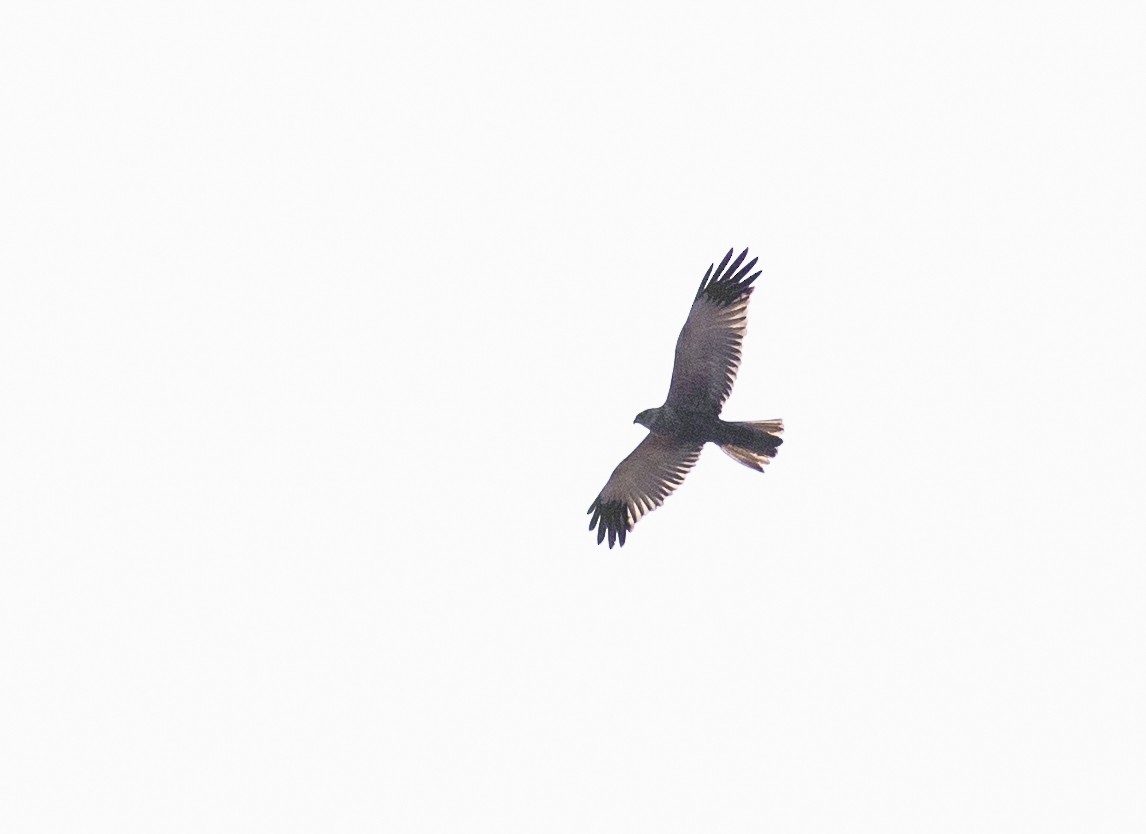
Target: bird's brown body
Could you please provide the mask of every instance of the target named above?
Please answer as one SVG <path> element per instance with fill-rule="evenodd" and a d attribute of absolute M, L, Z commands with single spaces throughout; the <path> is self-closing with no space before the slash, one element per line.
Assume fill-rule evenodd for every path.
<path fill-rule="evenodd" d="M 751 447 L 773 448 L 781 443 L 780 439 L 772 436 L 763 439 L 750 424 L 725 421 L 713 414 L 677 409 L 667 405 L 642 412 L 634 422 L 646 426 L 651 432 L 672 436 L 680 439 L 705 443 L 712 442 L 719 446 L 730 444 Z M 650 415 L 647 421 L 640 418 L 644 415 Z"/>

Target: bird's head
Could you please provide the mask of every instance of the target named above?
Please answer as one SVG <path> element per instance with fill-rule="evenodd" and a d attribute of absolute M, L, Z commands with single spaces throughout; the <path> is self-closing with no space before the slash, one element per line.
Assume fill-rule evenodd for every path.
<path fill-rule="evenodd" d="M 634 423 L 642 425 L 652 430 L 655 420 L 659 417 L 660 412 L 660 408 L 651 408 L 641 412 L 634 418 Z"/>

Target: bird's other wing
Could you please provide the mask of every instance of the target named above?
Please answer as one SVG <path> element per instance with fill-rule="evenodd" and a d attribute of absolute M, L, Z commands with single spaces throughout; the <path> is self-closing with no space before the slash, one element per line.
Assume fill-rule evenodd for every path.
<path fill-rule="evenodd" d="M 611 549 L 617 539 L 623 547 L 626 535 L 643 515 L 661 505 L 668 496 L 683 480 L 685 476 L 698 460 L 703 444 L 651 433 L 617 466 L 603 489 L 587 511 L 592 514 L 590 530 L 598 527 L 597 540 L 599 545 L 607 535 Z"/>
<path fill-rule="evenodd" d="M 747 254 L 747 248 L 729 265 L 733 252 L 731 248 L 714 273 L 711 265 L 703 278 L 685 324 L 677 340 L 674 367 L 666 404 L 680 409 L 717 414 L 730 393 L 740 361 L 742 340 L 746 330 L 748 301 L 753 290 L 752 284 L 761 272 L 749 274 L 757 262 L 755 258 L 741 266 Z"/>

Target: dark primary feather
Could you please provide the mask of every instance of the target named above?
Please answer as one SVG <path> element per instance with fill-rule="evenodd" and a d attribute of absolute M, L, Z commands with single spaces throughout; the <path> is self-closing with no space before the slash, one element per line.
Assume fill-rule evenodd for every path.
<path fill-rule="evenodd" d="M 748 276 L 759 259 L 754 257 L 738 273 L 737 271 L 749 251 L 745 249 L 725 272 L 725 268 L 734 250 L 730 249 L 716 271 L 716 276 L 709 280 L 712 270 L 711 264 L 702 281 L 696 296 L 698 300 L 703 294 L 710 301 L 725 307 L 743 295 L 752 293 L 751 285 L 761 273 L 760 271 Z"/>

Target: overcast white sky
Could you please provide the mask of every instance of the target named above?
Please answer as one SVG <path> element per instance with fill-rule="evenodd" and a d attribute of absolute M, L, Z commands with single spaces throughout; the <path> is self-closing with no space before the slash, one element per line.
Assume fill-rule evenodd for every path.
<path fill-rule="evenodd" d="M 1146 57 L 1141 3 L 910 3 L 544 4 L 199 2 L 8 3 L 0 21 L 0 721 L 3 831 L 224 832 L 1126 832 L 1146 830 Z M 584 512 L 616 464 L 644 435 L 632 416 L 664 400 L 675 339 L 703 270 L 733 245 L 761 258 L 742 366 L 726 417 L 786 420 L 786 445 L 763 476 L 710 449 L 666 506 L 642 520 L 621 552 L 597 547 Z"/>

